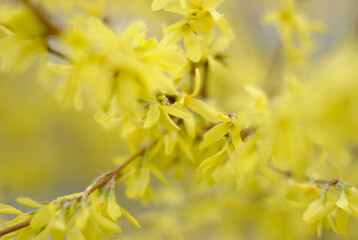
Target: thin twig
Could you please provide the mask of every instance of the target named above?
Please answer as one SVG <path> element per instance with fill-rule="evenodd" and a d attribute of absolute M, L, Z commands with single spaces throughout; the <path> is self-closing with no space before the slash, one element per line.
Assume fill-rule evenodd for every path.
<path fill-rule="evenodd" d="M 96 190 L 100 188 L 109 182 L 109 181 L 117 178 L 121 172 L 123 170 L 138 157 L 142 155 L 147 151 L 154 146 L 156 142 L 155 142 L 148 146 L 143 148 L 135 154 L 128 158 L 125 162 L 115 169 L 108 172 L 104 174 L 100 177 L 100 181 L 93 186 L 89 189 L 79 196 L 71 199 L 66 200 L 71 201 L 76 200 L 79 202 L 83 199 L 87 197 Z M 28 219 L 28 220 L 21 222 L 17 224 L 4 229 L 0 231 L 0 237 L 1 237 L 12 232 L 19 230 L 26 227 L 30 225 L 31 219 Z"/>
<path fill-rule="evenodd" d="M 204 99 L 208 97 L 208 80 L 209 74 L 209 62 L 207 61 L 206 60 L 203 64 L 204 71 L 203 74 L 203 82 L 202 86 L 200 90 L 199 96 Z"/>
<path fill-rule="evenodd" d="M 330 186 L 335 186 L 337 187 L 339 183 L 343 183 L 341 179 L 337 178 L 335 178 L 328 180 L 316 179 L 311 176 L 307 176 L 307 180 L 308 179 L 318 185 L 323 185 L 325 191 L 327 191 L 328 190 Z M 285 177 L 292 178 L 293 176 L 293 172 L 290 170 L 284 170 L 277 167 L 270 163 L 266 165 L 274 171 L 285 176 Z"/>
<path fill-rule="evenodd" d="M 70 61 L 70 58 L 64 54 L 60 52 L 53 48 L 48 44 L 47 47 L 48 52 L 53 54 L 59 57 L 68 61 Z"/>
<path fill-rule="evenodd" d="M 274 171 L 283 175 L 287 177 L 291 178 L 293 175 L 292 171 L 288 170 L 284 170 L 280 169 L 272 164 L 270 163 L 266 165 L 268 166 L 268 167 Z"/>
<path fill-rule="evenodd" d="M 40 6 L 33 4 L 31 1 L 27 0 L 20 0 L 21 2 L 33 11 L 33 12 L 37 17 L 46 27 L 50 35 L 54 35 L 55 36 L 59 34 L 60 32 L 60 28 L 53 22 L 49 16 L 49 14 Z"/>
<path fill-rule="evenodd" d="M 4 229 L 0 231 L 0 237 L 4 236 L 5 235 L 18 230 L 26 227 L 30 225 L 31 219 L 28 219 L 28 220 L 21 222 L 17 224 Z"/>
<path fill-rule="evenodd" d="M 115 169 L 102 175 L 100 178 L 101 180 L 96 184 L 88 190 L 78 197 L 77 196 L 77 201 L 81 201 L 81 200 L 89 195 L 106 184 L 106 183 L 114 177 L 117 178 L 120 172 L 124 169 L 132 162 L 138 157 L 142 155 L 151 148 L 154 144 L 153 144 L 149 146 L 141 149 L 140 151 L 133 155 L 121 165 Z"/>

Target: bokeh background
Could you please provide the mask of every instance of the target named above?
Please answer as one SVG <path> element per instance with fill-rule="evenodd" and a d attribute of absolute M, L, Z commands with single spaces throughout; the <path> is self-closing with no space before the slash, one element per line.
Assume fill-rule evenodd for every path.
<path fill-rule="evenodd" d="M 46 86 L 35 78 L 36 66 L 21 76 L 0 75 L 0 202 L 17 205 L 14 199 L 20 196 L 26 196 L 39 201 L 49 201 L 59 196 L 81 191 L 100 173 L 115 167 L 112 158 L 127 153 L 127 146 L 120 138 L 118 132 L 104 130 L 94 119 L 94 111 L 89 109 L 79 112 L 70 108 L 65 108 L 59 104 L 51 86 Z M 178 183 L 174 173 L 169 173 L 168 177 L 173 184 L 169 187 L 155 182 L 155 197 L 152 202 L 142 205 L 139 201 L 126 199 L 122 189 L 119 196 L 122 205 L 137 217 L 144 227 L 138 231 L 124 220 L 123 225 L 125 232 L 120 239 L 315 239 L 309 233 L 309 227 L 301 220 L 302 210 L 294 211 L 287 206 L 282 206 L 279 193 L 275 196 L 275 190 L 270 187 L 268 191 L 259 193 L 266 196 L 263 201 L 257 194 L 254 186 L 243 193 L 233 191 L 229 186 L 204 186 L 193 188 L 193 181 L 184 181 L 194 174 L 194 170 L 189 170 Z M 228 19 L 234 31 L 235 39 L 227 52 L 231 56 L 226 61 L 228 67 L 219 66 L 214 76 L 210 78 L 209 92 L 213 99 L 224 111 L 231 112 L 244 108 L 247 95 L 243 90 L 243 86 L 249 83 L 262 87 L 271 98 L 280 93 L 282 82 L 283 58 L 278 50 L 280 46 L 280 41 L 275 27 L 263 24 L 262 18 L 265 13 L 279 6 L 280 1 L 268 0 L 226 0 L 219 9 Z M 310 18 L 325 24 L 325 32 L 314 36 L 318 46 L 315 52 L 310 58 L 311 68 L 317 68 L 343 44 L 358 33 L 358 0 L 300 0 L 299 8 Z M 112 27 L 120 32 L 133 20 L 145 20 L 148 24 L 149 36 L 161 36 L 161 27 L 173 22 L 179 18 L 169 13 L 150 11 L 150 0 L 109 0 L 106 15 Z M 350 239 L 349 234 L 354 235 L 356 221 L 352 221 L 349 226 L 350 232 L 345 239 Z M 50 9 L 60 21 L 62 8 Z M 328 234 L 324 235 L 323 239 L 342 239 L 338 236 Z M 274 184 L 278 189 L 281 183 L 278 178 Z M 267 225 L 271 221 L 276 221 L 275 226 Z M 46 0 L 38 1 L 46 6 Z M 277 208 L 268 207 L 276 204 Z M 1 0 L 0 5 L 6 2 Z"/>

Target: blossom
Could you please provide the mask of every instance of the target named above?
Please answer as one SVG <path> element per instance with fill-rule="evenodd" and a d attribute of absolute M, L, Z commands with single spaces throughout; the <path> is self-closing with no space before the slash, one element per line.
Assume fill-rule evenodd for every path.
<path fill-rule="evenodd" d="M 25 214 L 18 210 L 8 205 L 0 204 L 0 213 L 15 214 L 19 216 L 11 221 L 6 222 L 7 226 L 12 226 L 25 220 L 31 219 L 30 224 L 28 228 L 24 228 L 13 233 L 11 237 L 28 239 L 32 238 L 41 239 L 48 239 L 49 237 L 63 239 L 67 236 L 71 239 L 90 239 L 94 237 L 102 238 L 111 235 L 115 232 L 122 232 L 120 225 L 115 221 L 123 215 L 136 226 L 141 227 L 136 219 L 120 206 L 118 206 L 113 188 L 109 192 L 97 190 L 87 197 L 83 196 L 80 202 L 77 198 L 85 193 L 80 193 L 67 196 L 61 197 L 49 203 L 41 204 L 31 199 L 25 198 L 19 198 L 18 201 L 23 204 L 37 209 L 29 214 Z"/>
<path fill-rule="evenodd" d="M 212 21 L 214 21 L 219 27 L 228 39 L 232 40 L 233 35 L 231 30 L 223 14 L 219 14 L 216 9 L 224 0 L 191 0 L 184 8 L 177 2 L 169 2 L 164 8 L 165 10 L 182 15 L 189 19 L 193 20 L 193 24 L 195 24 L 197 28 L 201 30 L 200 32 L 209 32 L 213 26 Z"/>
<path fill-rule="evenodd" d="M 0 7 L 0 31 L 3 32 L 3 36 L 0 35 L 0 71 L 4 72 L 21 73 L 25 71 L 38 59 L 45 58 L 46 48 L 45 40 L 47 36 L 48 32 L 46 28 L 38 19 L 31 10 L 24 6 L 15 8 L 5 5 Z"/>
<path fill-rule="evenodd" d="M 264 20 L 265 23 L 274 24 L 278 26 L 285 52 L 289 60 L 301 64 L 303 60 L 307 55 L 313 51 L 314 45 L 312 39 L 312 33 L 317 32 L 322 32 L 323 28 L 322 24 L 310 21 L 305 18 L 302 14 L 298 13 L 296 1 L 292 0 L 288 0 L 283 3 L 281 8 L 277 10 L 271 12 L 265 15 Z"/>

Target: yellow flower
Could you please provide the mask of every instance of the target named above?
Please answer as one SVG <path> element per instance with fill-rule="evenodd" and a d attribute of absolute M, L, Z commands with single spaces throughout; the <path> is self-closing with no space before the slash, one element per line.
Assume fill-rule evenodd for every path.
<path fill-rule="evenodd" d="M 229 40 L 232 40 L 233 34 L 223 14 L 219 14 L 216 10 L 217 6 L 221 4 L 224 0 L 190 0 L 188 4 L 183 8 L 179 3 L 175 2 L 170 2 L 163 8 L 168 11 L 183 15 L 188 19 L 194 20 L 193 22 L 202 33 L 206 33 L 210 31 L 213 27 L 212 20 L 216 23 L 225 35 Z"/>
<path fill-rule="evenodd" d="M 219 112 L 214 108 L 210 106 L 205 102 L 196 98 L 195 98 L 199 92 L 201 87 L 201 75 L 199 69 L 195 69 L 195 79 L 194 90 L 190 95 L 182 94 L 177 101 L 176 105 L 184 111 L 189 113 L 191 111 L 196 113 L 200 116 L 207 121 L 211 123 L 218 123 L 222 121 L 219 117 Z M 188 134 L 192 139 L 196 136 L 195 123 L 194 116 L 190 115 L 192 117 L 184 119 L 184 123 L 186 127 Z"/>
<path fill-rule="evenodd" d="M 289 0 L 285 1 L 281 8 L 275 11 L 268 13 L 264 18 L 264 22 L 272 24 L 277 24 L 279 28 L 279 33 L 281 34 L 281 38 L 283 42 L 285 52 L 289 59 L 295 62 L 300 62 L 308 53 L 312 51 L 314 45 L 311 39 L 311 32 L 319 32 L 323 31 L 323 26 L 318 23 L 308 21 L 304 16 L 298 13 L 297 8 L 297 4 L 295 0 Z M 296 42 L 298 38 L 299 43 Z"/>
<path fill-rule="evenodd" d="M 199 37 L 196 33 L 196 30 L 192 22 L 188 21 L 180 21 L 164 29 L 164 36 L 163 41 L 164 43 L 173 44 L 178 42 L 184 39 L 184 43 L 185 51 L 187 55 L 192 62 L 199 62 L 201 58 L 201 43 Z"/>
<path fill-rule="evenodd" d="M 131 164 L 129 168 L 124 175 L 122 179 L 124 180 L 127 187 L 126 194 L 128 198 L 140 198 L 143 200 L 149 200 L 151 197 L 150 174 L 151 173 L 164 183 L 168 184 L 168 182 L 163 174 L 159 168 L 153 163 L 153 159 L 154 155 L 149 152 L 145 154 L 142 158 L 135 162 Z M 156 146 L 162 146 L 161 144 Z"/>
<path fill-rule="evenodd" d="M 11 214 L 21 214 L 23 213 L 19 210 L 9 205 L 1 204 L 0 205 L 0 213 Z"/>
<path fill-rule="evenodd" d="M 238 116 L 234 115 L 233 114 L 231 118 L 227 116 L 223 115 L 220 115 L 220 117 L 223 122 L 218 124 L 211 128 L 208 132 L 204 134 L 204 139 L 202 143 L 200 145 L 200 149 L 204 149 L 209 147 L 216 143 L 228 134 L 231 140 L 234 147 L 234 148 L 238 148 L 239 145 L 242 141 L 240 132 L 242 131 L 246 123 L 246 119 L 244 115 L 237 117 Z"/>
<path fill-rule="evenodd" d="M 346 187 L 345 190 L 341 191 L 340 195 L 336 203 L 337 207 L 336 212 L 336 223 L 337 229 L 339 234 L 345 234 L 347 226 L 349 215 L 355 214 L 354 215 L 358 216 L 358 210 L 356 206 L 348 200 L 348 197 L 346 193 L 347 191 L 350 196 L 351 192 L 355 191 L 355 189 Z M 348 190 L 351 189 L 353 190 Z"/>
<path fill-rule="evenodd" d="M 152 3 L 151 8 L 154 12 L 155 11 L 159 10 L 165 7 L 171 0 L 153 0 Z M 186 0 L 179 0 L 179 2 L 182 8 L 185 8 L 186 6 Z"/>
<path fill-rule="evenodd" d="M 336 208 L 336 207 L 335 203 L 330 201 L 324 200 L 324 198 L 322 197 L 318 197 L 315 201 L 311 203 L 303 214 L 303 219 L 306 223 L 311 224 L 313 224 L 324 218 Z"/>
<path fill-rule="evenodd" d="M 111 190 L 109 194 L 107 207 L 107 211 L 108 215 L 113 219 L 111 220 L 117 220 L 120 216 L 121 218 L 122 213 L 118 204 L 117 203 L 117 202 L 114 190 Z"/>
<path fill-rule="evenodd" d="M 29 198 L 23 197 L 21 197 L 16 199 L 17 201 L 18 202 L 23 205 L 35 208 L 40 208 L 44 206 L 40 203 L 39 203 L 36 201 Z"/>
<path fill-rule="evenodd" d="M 190 118 L 190 114 L 177 107 L 176 106 L 175 104 L 171 105 L 163 105 L 156 103 L 151 103 L 147 109 L 146 117 L 144 123 L 144 128 L 147 129 L 152 127 L 156 124 L 159 124 L 168 129 L 174 131 L 176 131 L 180 129 L 173 121 L 169 116 L 170 115 L 181 119 L 185 119 Z"/>
<path fill-rule="evenodd" d="M 203 178 L 206 178 L 210 176 L 218 167 L 222 165 L 227 158 L 227 148 L 225 147 L 212 156 L 206 159 L 198 166 L 197 170 Z"/>
<path fill-rule="evenodd" d="M 4 34 L 2 37 L 0 34 L 0 71 L 4 72 L 21 73 L 25 71 L 38 59 L 45 58 L 46 46 L 45 40 L 47 35 L 47 30 L 30 9 L 23 6 L 12 8 L 5 5 L 0 8 L 0 29 Z"/>

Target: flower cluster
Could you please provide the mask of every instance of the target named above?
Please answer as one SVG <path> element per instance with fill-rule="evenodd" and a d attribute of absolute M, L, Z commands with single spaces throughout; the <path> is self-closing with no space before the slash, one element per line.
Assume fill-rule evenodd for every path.
<path fill-rule="evenodd" d="M 136 219 L 130 215 L 127 211 L 118 205 L 114 188 L 116 181 L 113 176 L 103 188 L 90 191 L 103 178 L 99 178 L 95 183 L 88 187 L 87 191 L 57 198 L 57 199 L 49 203 L 40 203 L 28 198 L 18 198 L 17 201 L 23 205 L 36 209 L 28 213 L 24 213 L 17 209 L 11 206 L 2 204 L 0 206 L 0 213 L 11 214 L 15 214 L 18 216 L 13 220 L 6 222 L 6 226 L 14 226 L 25 223 L 25 228 L 7 235 L 5 239 L 17 237 L 15 239 L 47 239 L 51 236 L 52 239 L 66 239 L 66 235 L 71 239 L 101 239 L 123 231 L 117 221 L 123 215 L 136 226 L 141 227 Z"/>
<path fill-rule="evenodd" d="M 78 4 L 86 14 L 64 16 L 61 27 L 56 25 L 48 12 L 28 0 L 24 0 L 15 7 L 3 6 L 0 10 L 0 71 L 21 74 L 41 59 L 41 75 L 46 81 L 47 86 L 56 88 L 59 101 L 66 106 L 74 106 L 78 111 L 88 107 L 95 110 L 95 120 L 109 130 L 119 131 L 130 147 L 129 155 L 113 158 L 118 168 L 103 175 L 83 192 L 59 198 L 48 203 L 39 203 L 26 198 L 18 198 L 19 203 L 35 208 L 32 212 L 24 213 L 8 205 L 0 205 L 0 213 L 17 214 L 15 219 L 6 223 L 7 228 L 0 232 L 0 237 L 6 235 L 3 239 L 68 239 L 103 239 L 123 230 L 117 221 L 123 215 L 139 228 L 138 222 L 126 211 L 118 205 L 114 189 L 117 182 L 124 182 L 127 197 L 149 201 L 153 196 L 151 174 L 169 186 L 165 173 L 172 169 L 182 174 L 187 168 L 196 169 L 196 182 L 212 184 L 229 184 L 239 190 L 249 187 L 261 175 L 269 177 L 272 170 L 290 179 L 290 187 L 286 195 L 289 204 L 304 209 L 303 219 L 320 237 L 325 221 L 336 233 L 345 234 L 349 215 L 358 215 L 358 194 L 355 188 L 337 178 L 328 181 L 318 180 L 310 176 L 334 175 L 337 168 L 342 171 L 358 155 L 351 149 L 357 147 L 358 103 L 356 79 L 358 75 L 355 67 L 346 67 L 344 73 L 328 74 L 305 84 L 301 74 L 297 74 L 313 49 L 312 34 L 321 28 L 297 12 L 297 3 L 293 0 L 285 1 L 282 8 L 267 15 L 264 21 L 278 25 L 284 53 L 288 62 L 293 68 L 288 71 L 291 82 L 286 91 L 273 98 L 269 97 L 261 87 L 247 85 L 244 89 L 247 99 L 246 108 L 231 112 L 221 110 L 208 95 L 209 76 L 216 66 L 223 63 L 223 55 L 229 42 L 233 40 L 233 34 L 224 15 L 217 12 L 217 8 L 224 0 L 152 0 L 152 11 L 164 10 L 181 16 L 180 20 L 164 27 L 162 38 L 147 37 L 148 30 L 144 22 L 133 22 L 122 32 L 118 31 L 105 16 L 105 1 L 67 3 L 72 7 Z M 344 65 L 347 61 L 358 62 L 355 55 L 344 53 L 333 65 Z M 333 163 L 339 162 L 335 168 L 326 167 Z M 312 183 L 296 184 L 308 180 Z M 98 9 L 92 8 L 100 3 Z"/>

